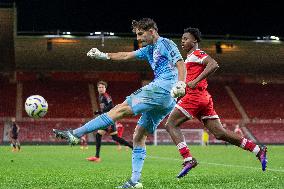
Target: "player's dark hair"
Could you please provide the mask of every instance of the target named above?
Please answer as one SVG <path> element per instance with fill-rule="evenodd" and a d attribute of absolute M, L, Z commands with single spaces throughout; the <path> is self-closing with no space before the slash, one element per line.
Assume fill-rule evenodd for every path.
<path fill-rule="evenodd" d="M 185 29 L 184 28 L 184 33 L 189 33 L 194 36 L 198 43 L 199 42 L 201 41 L 201 33 L 198 28 L 193 28 L 189 27 Z"/>
<path fill-rule="evenodd" d="M 107 82 L 100 80 L 102 81 L 98 81 L 97 84 L 97 88 L 100 84 L 103 85 L 107 88 L 107 84 L 108 86 Z"/>
<path fill-rule="evenodd" d="M 135 30 L 138 29 L 146 31 L 150 29 L 156 29 L 154 30 L 158 31 L 158 28 L 156 23 L 153 19 L 149 18 L 142 18 L 142 19 L 138 21 L 134 20 L 132 22 L 132 30 L 135 34 Z"/>

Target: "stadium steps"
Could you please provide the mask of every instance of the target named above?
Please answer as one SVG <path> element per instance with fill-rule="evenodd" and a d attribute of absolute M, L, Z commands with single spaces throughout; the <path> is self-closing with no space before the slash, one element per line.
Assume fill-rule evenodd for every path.
<path fill-rule="evenodd" d="M 244 133 L 245 136 L 251 140 L 256 143 L 260 143 L 259 142 L 256 137 L 251 133 L 253 132 L 249 132 L 251 131 L 245 126 L 242 126 L 241 128 Z"/>
<path fill-rule="evenodd" d="M 283 84 L 248 83 L 244 83 L 240 84 L 235 84 L 231 86 L 231 87 L 238 99 L 240 103 L 241 103 L 249 118 L 253 120 L 268 119 L 272 119 L 279 120 L 284 119 L 284 95 Z"/>
<path fill-rule="evenodd" d="M 249 121 L 249 118 L 247 114 L 241 104 L 236 96 L 230 87 L 226 85 L 225 88 L 228 94 L 231 98 L 233 102 L 235 105 L 235 106 L 241 115 L 243 120 L 243 121 L 247 122 L 245 121 Z"/>
<path fill-rule="evenodd" d="M 248 129 L 252 132 L 257 139 L 259 143 L 264 144 L 275 144 L 284 143 L 284 124 L 282 123 L 250 123 L 248 124 L 247 125 Z"/>
<path fill-rule="evenodd" d="M 225 84 L 221 83 L 218 83 L 209 81 L 208 90 L 209 92 L 212 96 L 214 104 L 214 108 L 221 119 L 223 118 L 226 119 L 231 119 L 238 120 L 242 119 L 241 115 L 237 109 L 231 98 L 224 87 Z"/>
<path fill-rule="evenodd" d="M 253 135 L 246 127 L 245 125 L 250 121 L 248 116 L 246 112 L 240 102 L 231 88 L 227 85 L 226 84 L 225 88 L 228 94 L 231 98 L 236 107 L 241 115 L 242 115 L 242 119 L 240 124 L 241 126 L 241 128 L 244 132 L 245 136 L 246 136 L 251 140 L 255 142 L 257 142 L 257 140 Z"/>

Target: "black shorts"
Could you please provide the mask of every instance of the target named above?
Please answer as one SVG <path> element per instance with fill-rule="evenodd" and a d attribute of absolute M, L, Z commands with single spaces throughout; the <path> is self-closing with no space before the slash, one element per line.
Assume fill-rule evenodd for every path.
<path fill-rule="evenodd" d="M 102 129 L 105 131 L 110 134 L 111 133 L 118 131 L 117 130 L 115 125 L 112 125 L 110 126 L 105 129 Z"/>
<path fill-rule="evenodd" d="M 18 139 L 18 135 L 14 135 L 10 138 L 17 140 Z"/>

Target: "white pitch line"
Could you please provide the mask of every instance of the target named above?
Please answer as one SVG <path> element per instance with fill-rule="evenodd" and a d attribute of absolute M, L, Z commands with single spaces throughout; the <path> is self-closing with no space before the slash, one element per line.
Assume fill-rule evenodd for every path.
<path fill-rule="evenodd" d="M 199 162 L 197 163 L 204 164 L 217 166 L 232 167 L 236 167 L 240 168 L 251 169 L 259 170 L 262 168 L 258 167 L 243 166 L 239 165 L 223 164 L 219 163 L 203 162 Z M 178 161 L 182 161 L 182 159 L 170 158 L 165 157 L 151 156 L 147 156 L 147 157 L 155 159 L 170 160 Z M 266 170 L 277 172 L 284 172 L 284 170 L 282 169 L 278 169 L 266 168 Z"/>

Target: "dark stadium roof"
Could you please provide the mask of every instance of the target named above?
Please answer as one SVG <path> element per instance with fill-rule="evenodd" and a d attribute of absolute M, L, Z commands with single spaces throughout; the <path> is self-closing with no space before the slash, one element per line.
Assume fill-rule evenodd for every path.
<path fill-rule="evenodd" d="M 181 33 L 185 27 L 192 26 L 199 27 L 203 34 L 213 34 L 222 35 L 229 34 L 233 35 L 254 36 L 274 35 L 284 37 L 284 24 L 281 6 L 278 5 L 280 1 L 245 1 L 241 0 L 229 1 L 178 1 L 145 1 L 147 0 L 136 1 L 116 0 L 118 1 L 70 0 L 17 0 L 18 16 L 18 31 L 44 31 L 57 30 L 84 31 L 88 32 L 95 31 L 109 31 L 121 33 L 131 32 L 131 20 L 146 17 L 152 17 L 158 24 L 159 30 L 163 33 Z"/>

